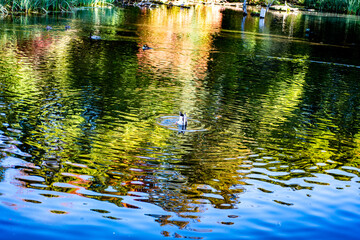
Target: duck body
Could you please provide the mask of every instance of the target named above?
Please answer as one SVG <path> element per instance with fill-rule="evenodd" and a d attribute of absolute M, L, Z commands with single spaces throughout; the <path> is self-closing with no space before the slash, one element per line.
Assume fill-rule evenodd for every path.
<path fill-rule="evenodd" d="M 179 112 L 179 119 L 176 123 L 177 125 L 182 126 L 187 126 L 187 117 L 185 112 L 184 114 L 181 112 Z"/>
<path fill-rule="evenodd" d="M 52 30 L 52 27 L 51 26 L 47 26 L 46 29 L 47 31 Z"/>

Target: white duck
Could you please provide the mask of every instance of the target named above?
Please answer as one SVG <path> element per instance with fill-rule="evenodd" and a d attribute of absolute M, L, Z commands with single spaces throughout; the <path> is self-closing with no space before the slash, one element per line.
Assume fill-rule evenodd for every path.
<path fill-rule="evenodd" d="M 176 123 L 177 125 L 182 126 L 187 126 L 187 117 L 185 112 L 184 114 L 181 112 L 179 112 L 179 119 Z"/>

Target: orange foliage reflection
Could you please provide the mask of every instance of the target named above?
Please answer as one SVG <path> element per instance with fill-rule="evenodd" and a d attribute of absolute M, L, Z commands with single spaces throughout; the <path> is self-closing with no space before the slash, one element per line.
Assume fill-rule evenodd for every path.
<path fill-rule="evenodd" d="M 212 47 L 213 35 L 219 32 L 221 28 L 222 15 L 219 8 L 211 8 L 200 5 L 190 9 L 184 9 L 175 7 L 165 10 L 160 8 L 145 12 L 147 16 L 141 19 L 139 30 L 140 40 L 141 45 L 147 44 L 155 49 L 148 51 L 144 51 L 140 49 L 138 55 L 140 65 L 150 64 L 160 70 L 167 71 L 170 69 L 180 69 L 180 77 L 186 77 L 186 79 L 203 78 L 207 69 L 207 64 Z M 193 76 L 188 76 L 190 74 Z"/>

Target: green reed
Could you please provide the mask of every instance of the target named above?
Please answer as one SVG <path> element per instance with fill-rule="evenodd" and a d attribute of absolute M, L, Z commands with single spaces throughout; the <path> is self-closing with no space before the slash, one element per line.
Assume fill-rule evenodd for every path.
<path fill-rule="evenodd" d="M 110 4 L 115 0 L 0 0 L 0 13 L 15 12 L 19 12 L 48 11 L 69 11 L 72 7 L 81 6 L 98 6 Z"/>
<path fill-rule="evenodd" d="M 310 8 L 314 8 L 321 11 L 330 12 L 344 13 L 353 14 L 360 14 L 360 0 L 305 0 L 305 6 Z"/>
<path fill-rule="evenodd" d="M 347 8 L 347 12 L 353 14 L 360 14 L 360 0 L 347 0 L 348 3 Z"/>

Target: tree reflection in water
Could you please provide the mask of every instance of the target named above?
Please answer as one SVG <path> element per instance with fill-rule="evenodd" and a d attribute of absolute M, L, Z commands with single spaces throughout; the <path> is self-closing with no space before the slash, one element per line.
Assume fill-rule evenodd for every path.
<path fill-rule="evenodd" d="M 269 13 L 263 23 L 250 16 L 242 19 L 235 11 L 199 6 L 190 9 L 172 8 L 158 8 L 153 10 L 121 9 L 94 9 L 76 12 L 72 15 L 59 19 L 48 16 L 44 18 L 20 16 L 23 26 L 5 17 L 0 39 L 0 71 L 1 165 L 0 200 L 20 213 L 24 207 L 47 212 L 44 216 L 77 214 L 96 221 L 98 217 L 88 217 L 88 211 L 97 213 L 109 220 L 121 220 L 132 217 L 142 224 L 158 223 L 163 236 L 200 238 L 205 236 L 216 239 L 221 231 L 228 231 L 231 237 L 247 236 L 266 226 L 274 227 L 274 221 L 293 223 L 294 228 L 303 229 L 301 223 L 292 222 L 294 211 L 306 204 L 319 207 L 299 210 L 310 223 L 316 221 L 322 232 L 327 230 L 328 220 L 318 221 L 314 212 L 328 211 L 334 207 L 333 198 L 326 195 L 341 195 L 352 201 L 337 204 L 340 212 L 334 219 L 340 219 L 349 213 L 348 205 L 357 210 L 358 202 L 351 195 L 351 191 L 359 187 L 359 119 L 357 114 L 359 103 L 359 59 L 350 43 L 359 44 L 359 37 L 350 30 L 358 28 L 359 22 L 343 20 L 336 30 L 353 37 L 344 39 L 330 30 L 330 36 L 323 37 L 321 27 L 316 28 L 317 18 L 323 19 L 322 27 L 339 20 L 310 15 L 293 15 L 279 16 Z M 169 129 L 156 122 L 160 116 L 176 115 L 179 109 L 187 112 L 191 118 L 196 119 L 202 131 L 190 131 L 190 122 L 185 132 Z M 104 40 L 95 42 L 87 38 L 89 29 L 100 32 Z M 304 38 L 305 22 L 318 34 L 312 40 Z M 154 48 L 150 51 L 143 51 L 141 46 L 146 43 Z M 137 220 L 138 212 L 152 220 Z M 274 230 L 264 234 L 274 238 L 279 233 Z M 24 211 L 23 215 L 33 220 L 38 217 Z M 53 31 L 44 31 L 43 25 L 53 25 Z M 137 224 L 129 224 L 130 231 L 137 232 Z M 350 222 L 337 221 L 339 229 Z M 72 26 L 67 32 L 63 28 L 67 23 Z M 284 227 L 285 235 L 291 231 Z M 25 190 L 32 192 L 31 199 Z M 78 201 L 84 202 L 79 209 Z"/>

